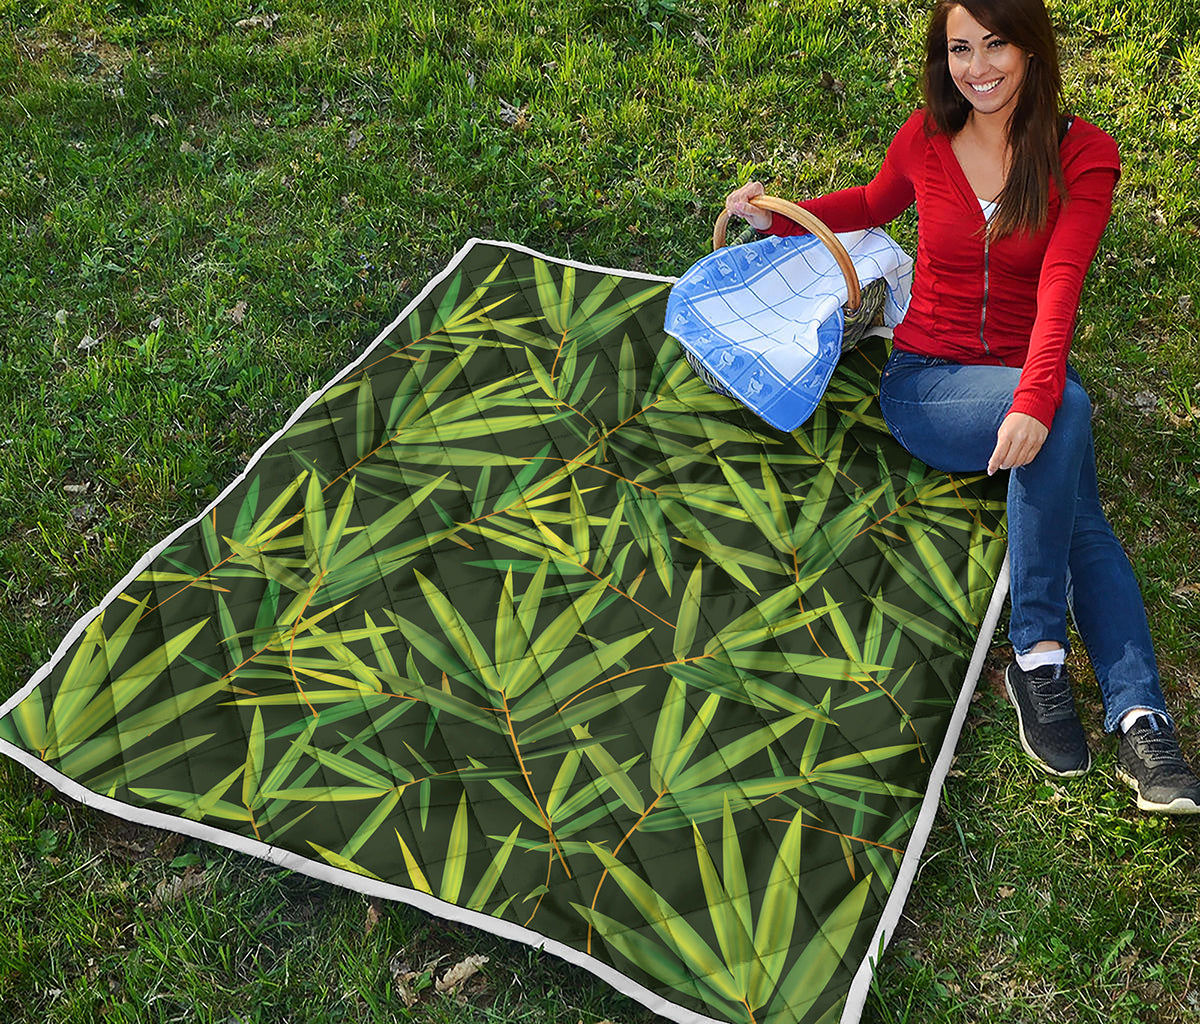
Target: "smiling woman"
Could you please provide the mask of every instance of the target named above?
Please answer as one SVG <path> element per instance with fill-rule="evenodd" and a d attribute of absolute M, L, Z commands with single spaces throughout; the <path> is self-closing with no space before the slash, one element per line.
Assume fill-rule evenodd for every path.
<path fill-rule="evenodd" d="M 915 203 L 918 213 L 918 250 L 911 304 L 894 334 L 894 351 L 881 375 L 880 409 L 898 441 L 928 464 L 949 472 L 1009 471 L 1008 510 L 1012 610 L 1009 633 L 1016 655 L 1005 676 L 1023 748 L 1047 773 L 1064 777 L 1083 775 L 1093 763 L 1065 664 L 1070 610 L 1100 684 L 1107 730 L 1120 733 L 1117 775 L 1136 791 L 1139 809 L 1176 814 L 1200 814 L 1200 782 L 1180 751 L 1164 700 L 1142 598 L 1133 571 L 1100 506 L 1091 429 L 1091 404 L 1078 376 L 1067 364 L 1083 282 L 1110 216 L 1120 164 L 1115 141 L 1101 129 L 1064 113 L 1055 35 L 1042 0 L 940 0 L 928 23 L 923 84 L 925 104 L 901 126 L 874 181 L 800 204 L 838 232 L 884 225 Z M 726 209 L 779 236 L 803 233 L 798 224 L 750 205 L 763 186 L 752 181 L 727 197 Z"/>

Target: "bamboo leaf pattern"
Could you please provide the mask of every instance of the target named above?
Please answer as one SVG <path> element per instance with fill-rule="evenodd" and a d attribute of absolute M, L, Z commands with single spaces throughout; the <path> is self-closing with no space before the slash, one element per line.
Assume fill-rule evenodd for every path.
<path fill-rule="evenodd" d="M 330 384 L 221 501 L 180 535 L 82 629 L 38 685 L 0 720 L 0 739 L 103 795 L 287 849 L 314 862 L 498 918 L 586 952 L 689 1011 L 754 1024 L 831 1021 L 896 876 L 961 669 L 1004 554 L 1003 493 L 987 478 L 949 477 L 918 464 L 887 436 L 874 398 L 884 347 L 877 338 L 844 360 L 815 416 L 791 436 L 777 433 L 695 379 L 676 344 L 660 332 L 666 283 L 567 266 L 480 244 L 352 368 Z"/>

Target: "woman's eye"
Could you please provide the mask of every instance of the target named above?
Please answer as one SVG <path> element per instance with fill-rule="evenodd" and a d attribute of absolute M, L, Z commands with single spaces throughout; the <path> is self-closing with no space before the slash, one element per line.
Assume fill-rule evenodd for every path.
<path fill-rule="evenodd" d="M 990 49 L 994 49 L 1006 46 L 1008 41 L 996 39 L 998 40 L 992 40 L 988 45 Z"/>
<path fill-rule="evenodd" d="M 962 44 L 954 44 L 949 49 L 949 53 L 956 54 L 966 52 L 968 48 Z"/>

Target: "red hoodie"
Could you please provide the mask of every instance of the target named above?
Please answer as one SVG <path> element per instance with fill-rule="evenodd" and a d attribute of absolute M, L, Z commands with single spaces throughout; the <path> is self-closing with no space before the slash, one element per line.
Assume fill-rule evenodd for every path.
<path fill-rule="evenodd" d="M 918 217 L 918 247 L 911 303 L 902 323 L 895 329 L 894 344 L 901 349 L 964 363 L 1009 365 L 1023 368 L 1010 410 L 1030 414 L 1049 427 L 1061 401 L 1067 360 L 1083 281 L 1109 217 L 1120 166 L 1116 142 L 1102 130 L 1076 117 L 1061 143 L 1060 153 L 1069 202 L 1062 204 L 1053 179 L 1050 183 L 1047 227 L 1035 235 L 1017 233 L 998 240 L 985 239 L 983 213 L 945 134 L 926 135 L 924 110 L 917 110 L 899 130 L 890 145 L 880 171 L 868 185 L 838 191 L 800 204 L 839 233 L 887 224 L 916 201 Z M 795 235 L 804 231 L 792 221 L 779 215 L 768 230 L 775 235 Z"/>

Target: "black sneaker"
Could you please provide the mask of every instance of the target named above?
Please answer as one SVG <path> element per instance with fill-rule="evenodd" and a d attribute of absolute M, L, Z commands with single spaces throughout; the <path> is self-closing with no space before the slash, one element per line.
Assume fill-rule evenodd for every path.
<path fill-rule="evenodd" d="M 1020 740 L 1025 752 L 1051 774 L 1063 777 L 1083 775 L 1091 767 L 1091 755 L 1082 726 L 1075 710 L 1070 677 L 1065 665 L 1042 666 L 1025 673 L 1015 661 L 1008 666 L 1005 679 L 1007 692 L 1017 712 Z"/>
<path fill-rule="evenodd" d="M 1141 810 L 1173 814 L 1200 814 L 1200 780 L 1185 761 L 1171 725 L 1156 715 L 1149 714 L 1141 717 L 1120 737 L 1116 772 L 1118 777 L 1137 791 L 1137 805 Z"/>

